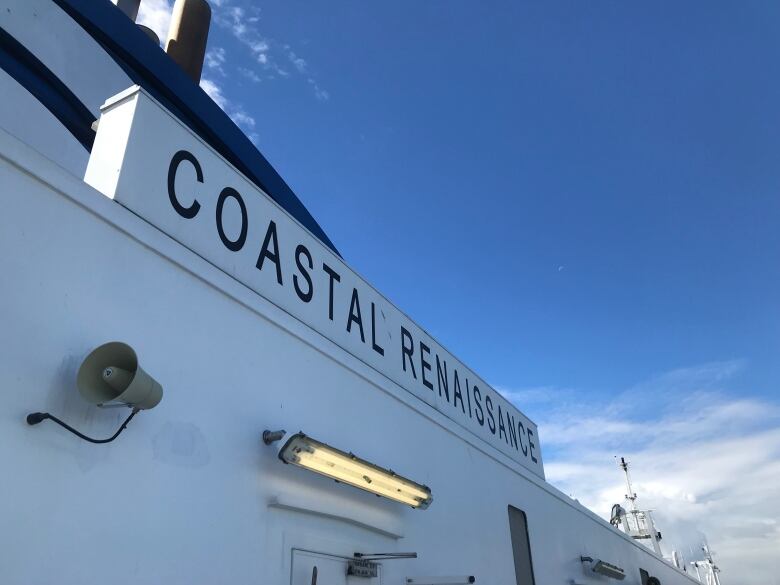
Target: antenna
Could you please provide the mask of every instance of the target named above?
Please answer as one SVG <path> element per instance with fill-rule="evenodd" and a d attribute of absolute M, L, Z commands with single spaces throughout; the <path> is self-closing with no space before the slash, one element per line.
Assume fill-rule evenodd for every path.
<path fill-rule="evenodd" d="M 637 495 L 633 490 L 631 480 L 629 469 L 629 464 L 626 462 L 624 457 L 620 457 L 620 466 L 625 474 L 627 489 L 628 493 L 624 496 L 630 503 L 631 511 L 637 511 L 638 509 L 636 505 Z"/>
<path fill-rule="evenodd" d="M 651 512 L 647 510 L 640 510 L 637 504 L 638 497 L 633 488 L 629 468 L 629 463 L 624 457 L 620 457 L 618 464 L 625 474 L 627 493 L 625 497 L 629 504 L 629 510 L 627 511 L 617 504 L 613 507 L 610 523 L 617 527 L 622 527 L 626 533 L 636 540 L 649 540 L 653 550 L 658 556 L 662 555 L 660 546 L 661 534 L 656 528 Z"/>
<path fill-rule="evenodd" d="M 719 574 L 721 570 L 714 562 L 713 558 L 713 554 L 708 544 L 706 536 L 703 535 L 703 543 L 701 547 L 704 557 L 702 560 L 694 561 L 690 563 L 696 570 L 699 581 L 705 585 L 721 585 Z M 702 573 L 704 577 L 704 581 L 702 581 Z"/>

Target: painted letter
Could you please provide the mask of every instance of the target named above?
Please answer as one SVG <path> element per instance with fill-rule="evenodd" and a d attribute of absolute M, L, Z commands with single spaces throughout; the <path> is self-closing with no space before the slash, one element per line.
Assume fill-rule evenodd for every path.
<path fill-rule="evenodd" d="M 279 248 L 276 225 L 272 219 L 268 227 L 256 265 L 257 269 L 262 270 L 263 265 L 266 258 L 275 264 L 276 272 L 276 278 L 279 285 L 283 285 L 281 266 L 279 255 Z M 273 252 L 268 246 L 273 243 Z"/>
<path fill-rule="evenodd" d="M 246 206 L 240 194 L 234 189 L 230 187 L 226 187 L 221 192 L 218 198 L 216 208 L 216 223 L 219 236 L 226 248 L 235 252 L 241 250 L 246 240 L 248 227 L 248 219 Z M 241 213 L 241 229 L 238 237 L 234 242 L 225 235 L 222 217 L 225 200 L 229 197 L 235 199 L 239 205 Z"/>
<path fill-rule="evenodd" d="M 294 274 L 293 279 L 294 287 L 297 295 L 303 302 L 307 303 L 311 301 L 313 296 L 313 284 L 310 275 L 302 263 L 301 258 L 302 255 L 306 257 L 309 269 L 313 269 L 313 261 L 309 251 L 304 245 L 300 244 L 296 247 L 295 258 L 297 267 L 300 272 L 307 283 L 308 290 L 304 293 L 300 288 L 299 283 L 298 276 Z"/>
<path fill-rule="evenodd" d="M 350 305 L 348 321 L 346 327 L 347 333 L 351 332 L 352 323 L 354 322 L 358 325 L 360 333 L 361 341 L 365 344 L 365 338 L 364 333 L 357 289 L 353 288 L 353 292 Z"/>
<path fill-rule="evenodd" d="M 425 356 L 430 354 L 430 348 L 424 343 L 421 340 L 419 343 L 420 347 L 420 351 L 421 373 L 422 381 L 425 386 L 431 390 L 433 390 L 433 385 L 426 377 L 426 370 L 431 371 L 431 366 L 430 362 L 426 361 Z"/>
<path fill-rule="evenodd" d="M 485 402 L 488 419 L 488 425 L 490 430 L 492 434 L 496 434 L 496 429 L 495 420 L 493 412 L 493 405 L 492 400 L 489 394 L 486 394 L 485 398 Z"/>
<path fill-rule="evenodd" d="M 402 355 L 403 370 L 406 371 L 406 361 L 408 355 L 409 362 L 413 376 L 416 380 L 416 375 L 412 357 L 413 356 L 414 346 L 412 337 L 409 331 L 402 326 L 401 327 Z M 407 339 L 409 343 L 406 343 Z"/>
<path fill-rule="evenodd" d="M 478 387 L 475 384 L 473 387 L 473 392 L 475 403 L 475 412 L 477 420 L 480 426 L 484 426 L 484 415 L 483 410 L 481 404 L 481 393 Z"/>
<path fill-rule="evenodd" d="M 442 372 L 442 369 L 438 354 L 436 356 L 437 375 L 438 381 L 438 390 L 439 396 L 442 396 L 442 388 L 448 403 L 450 399 L 448 383 L 447 362 L 443 360 L 444 367 Z"/>
<path fill-rule="evenodd" d="M 169 166 L 167 181 L 168 193 L 171 204 L 178 214 L 187 219 L 191 219 L 195 217 L 199 211 L 201 206 L 197 200 L 193 198 L 193 203 L 188 207 L 184 207 L 179 201 L 176 195 L 175 188 L 175 179 L 178 168 L 181 162 L 185 160 L 191 163 L 195 169 L 197 182 L 203 184 L 203 175 L 201 167 L 195 157 L 189 152 L 184 150 L 180 150 L 173 156 Z"/>
<path fill-rule="evenodd" d="M 332 322 L 334 318 L 334 282 L 340 282 L 340 275 L 327 265 L 328 264 L 323 263 L 323 269 L 329 276 L 329 318 Z"/>
<path fill-rule="evenodd" d="M 371 314 L 372 336 L 372 349 L 381 355 L 384 356 L 384 349 L 376 343 L 376 326 L 375 309 L 375 305 L 372 301 L 371 306 Z"/>

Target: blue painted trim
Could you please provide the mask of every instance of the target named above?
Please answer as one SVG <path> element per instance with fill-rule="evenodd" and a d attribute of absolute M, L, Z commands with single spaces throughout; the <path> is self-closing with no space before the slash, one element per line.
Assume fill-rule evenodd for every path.
<path fill-rule="evenodd" d="M 226 114 L 157 46 L 136 26 L 108 0 L 52 0 L 81 26 L 124 70 L 133 82 L 141 86 L 219 153 L 263 190 L 333 251 L 339 254 L 332 242 L 296 195 L 254 145 Z"/>
<path fill-rule="evenodd" d="M 90 152 L 94 142 L 95 134 L 91 127 L 95 119 L 90 111 L 67 86 L 63 83 L 39 60 L 10 34 L 0 27 L 0 67 L 5 71 L 32 95 L 58 119 L 63 126 Z"/>

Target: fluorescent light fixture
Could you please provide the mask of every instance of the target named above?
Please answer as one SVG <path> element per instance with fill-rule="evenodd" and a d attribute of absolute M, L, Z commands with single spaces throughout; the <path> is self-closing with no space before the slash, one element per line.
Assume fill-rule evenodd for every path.
<path fill-rule="evenodd" d="M 432 502 L 431 490 L 426 486 L 414 482 L 376 465 L 311 438 L 301 432 L 292 436 L 280 450 L 279 457 L 284 462 L 302 467 L 369 492 L 409 505 L 415 508 L 426 509 Z"/>
<path fill-rule="evenodd" d="M 620 580 L 625 579 L 625 573 L 623 569 L 615 565 L 599 559 L 593 559 L 590 557 L 581 557 L 581 561 L 584 562 L 590 563 L 590 567 L 593 572 L 613 579 Z"/>

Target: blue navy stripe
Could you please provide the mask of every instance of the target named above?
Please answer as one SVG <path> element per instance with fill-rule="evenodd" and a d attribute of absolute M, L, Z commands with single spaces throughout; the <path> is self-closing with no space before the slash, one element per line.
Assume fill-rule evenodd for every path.
<path fill-rule="evenodd" d="M 94 142 L 95 134 L 91 127 L 95 119 L 92 113 L 64 83 L 36 57 L 12 36 L 0 26 L 0 67 L 4 70 L 51 112 L 70 133 L 90 152 Z"/>
<path fill-rule="evenodd" d="M 333 251 L 338 254 L 334 245 L 310 213 L 282 178 L 232 120 L 157 46 L 136 26 L 108 0 L 53 0 L 91 36 L 98 42 L 136 84 L 142 87 L 274 200 Z"/>

